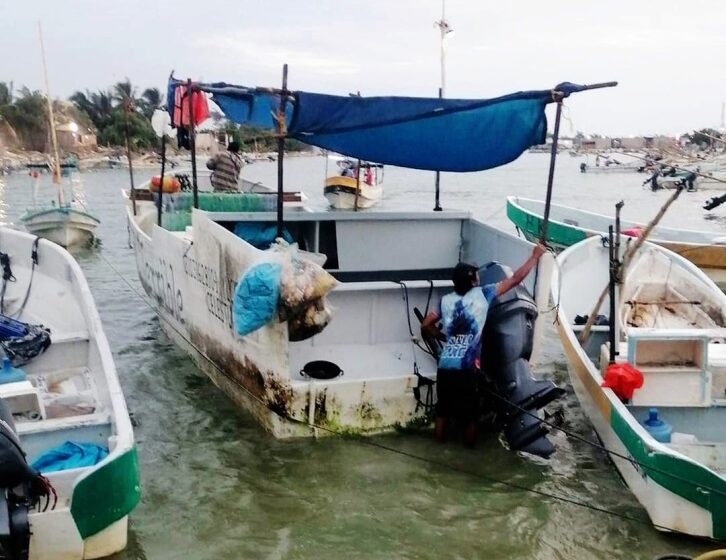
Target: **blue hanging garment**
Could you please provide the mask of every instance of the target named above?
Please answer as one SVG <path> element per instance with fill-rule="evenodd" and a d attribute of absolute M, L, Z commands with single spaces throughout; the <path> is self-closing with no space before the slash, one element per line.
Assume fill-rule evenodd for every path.
<path fill-rule="evenodd" d="M 108 450 L 95 444 L 83 443 L 78 443 L 68 441 L 43 453 L 32 462 L 32 468 L 42 473 L 54 472 L 64 470 L 92 466 L 98 463 L 108 456 Z"/>

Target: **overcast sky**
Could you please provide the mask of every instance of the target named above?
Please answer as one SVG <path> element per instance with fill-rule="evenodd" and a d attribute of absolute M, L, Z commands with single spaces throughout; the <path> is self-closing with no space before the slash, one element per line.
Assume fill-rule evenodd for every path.
<path fill-rule="evenodd" d="M 439 34 L 433 22 L 441 17 L 441 0 L 120 0 L 0 0 L 0 80 L 39 89 L 43 84 L 37 22 L 42 19 L 53 96 L 66 97 L 76 90 L 104 88 L 128 76 L 138 87 L 163 87 L 172 68 L 178 77 L 260 86 L 280 86 L 282 63 L 289 63 L 289 88 L 337 94 L 436 96 L 440 81 Z M 533 1 L 446 0 L 446 16 L 455 32 L 448 42 L 446 97 L 486 98 L 526 89 L 546 89 L 562 81 L 585 83 L 619 80 L 618 88 L 580 94 L 567 100 L 571 125 L 563 123 L 565 134 L 577 130 L 617 135 L 681 132 L 707 126 L 720 127 L 722 104 L 726 99 L 726 0 Z"/>

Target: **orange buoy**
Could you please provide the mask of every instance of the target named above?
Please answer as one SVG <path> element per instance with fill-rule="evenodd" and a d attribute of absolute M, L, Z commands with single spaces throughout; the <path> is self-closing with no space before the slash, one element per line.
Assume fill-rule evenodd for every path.
<path fill-rule="evenodd" d="M 179 180 L 175 177 L 171 176 L 165 176 L 163 183 L 163 189 L 162 189 L 164 193 L 177 193 L 180 189 L 180 184 Z M 152 176 L 150 184 L 150 190 L 153 192 L 158 192 L 159 188 L 160 180 L 160 176 Z"/>

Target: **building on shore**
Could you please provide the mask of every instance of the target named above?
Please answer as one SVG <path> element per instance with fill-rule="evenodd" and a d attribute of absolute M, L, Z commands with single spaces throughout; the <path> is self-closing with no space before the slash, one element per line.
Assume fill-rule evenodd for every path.
<path fill-rule="evenodd" d="M 71 120 L 70 122 L 56 126 L 56 134 L 59 147 L 64 151 L 69 152 L 83 150 L 93 150 L 97 148 L 97 138 L 95 132 L 89 128 L 85 129 Z"/>

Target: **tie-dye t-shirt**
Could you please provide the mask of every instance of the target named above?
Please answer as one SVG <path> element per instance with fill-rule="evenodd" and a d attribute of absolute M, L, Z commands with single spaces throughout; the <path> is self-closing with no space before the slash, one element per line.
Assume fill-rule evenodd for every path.
<path fill-rule="evenodd" d="M 442 331 L 447 340 L 440 355 L 438 364 L 440 369 L 453 369 L 457 370 L 474 368 L 478 362 L 481 338 L 490 302 L 496 297 L 496 284 L 489 284 L 482 287 L 473 288 L 463 296 L 453 293 L 446 295 L 441 299 L 439 313 L 443 323 Z"/>

